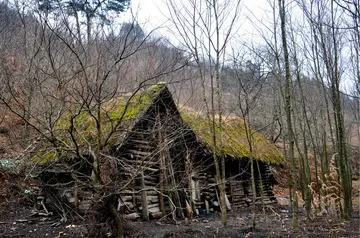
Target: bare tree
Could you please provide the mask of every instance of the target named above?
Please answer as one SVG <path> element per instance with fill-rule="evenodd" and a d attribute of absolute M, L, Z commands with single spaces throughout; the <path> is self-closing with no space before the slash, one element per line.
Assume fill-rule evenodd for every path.
<path fill-rule="evenodd" d="M 233 53 L 233 63 L 229 69 L 229 77 L 228 81 L 234 81 L 229 85 L 227 86 L 230 94 L 235 97 L 227 96 L 232 101 L 236 101 L 235 105 L 236 109 L 233 113 L 238 114 L 243 121 L 249 152 L 253 154 L 254 140 L 254 133 L 256 130 L 252 129 L 252 118 L 253 111 L 258 103 L 261 96 L 265 77 L 265 73 L 261 69 L 261 63 L 253 63 L 251 60 L 247 60 L 244 64 L 244 56 Z M 255 203 L 258 195 L 256 189 L 255 170 L 259 177 L 261 202 L 263 206 L 263 211 L 265 211 L 263 196 L 263 186 L 258 161 L 250 157 L 250 166 L 252 181 L 252 189 L 253 193 L 252 197 L 253 217 L 253 229 L 256 229 L 256 224 Z"/>
<path fill-rule="evenodd" d="M 179 40 L 184 46 L 191 57 L 195 62 L 202 85 L 203 100 L 206 110 L 206 115 L 211 126 L 212 138 L 212 142 L 215 148 L 222 148 L 222 118 L 223 111 L 222 106 L 221 83 L 221 73 L 224 62 L 226 47 L 231 38 L 240 9 L 240 1 L 220 1 L 210 0 L 202 1 L 190 0 L 181 2 L 170 0 L 166 0 L 171 21 L 175 30 L 175 35 L 179 35 Z M 218 151 L 214 148 L 213 155 L 214 162 L 216 169 L 216 179 L 220 192 L 222 219 L 222 223 L 226 226 L 227 220 L 227 212 L 225 188 L 225 159 L 222 149 Z M 210 98 L 207 97 L 207 90 L 210 91 Z M 220 135 L 217 135 L 217 128 L 220 128 Z"/>
<path fill-rule="evenodd" d="M 341 45 L 340 42 L 342 33 L 340 24 L 342 23 L 338 14 L 342 14 L 341 11 L 336 10 L 333 1 L 330 5 L 323 3 L 319 3 L 318 7 L 321 12 L 322 17 L 312 22 L 315 26 L 320 38 L 319 43 L 323 57 L 323 62 L 326 68 L 326 75 L 330 89 L 331 94 L 330 95 L 332 107 L 334 113 L 333 115 L 335 127 L 334 145 L 336 149 L 337 156 L 336 163 L 339 169 L 339 176 L 343 191 L 343 208 L 342 213 L 343 217 L 348 218 L 351 216 L 352 207 L 351 198 L 351 167 L 349 164 L 345 139 L 345 133 L 343 113 L 341 105 L 340 89 L 341 71 L 341 59 L 342 61 L 340 50 Z"/>
<path fill-rule="evenodd" d="M 290 62 L 287 43 L 286 32 L 286 20 L 285 18 L 286 14 L 285 1 L 279 0 L 279 12 L 281 23 L 282 43 L 284 55 L 285 67 L 285 85 L 284 94 L 285 100 L 284 104 L 285 108 L 287 125 L 287 137 L 290 148 L 289 149 L 289 154 L 291 165 L 291 174 L 288 176 L 291 176 L 291 186 L 292 190 L 291 194 L 292 204 L 293 218 L 292 225 L 295 229 L 298 225 L 298 215 L 297 180 L 297 173 L 294 154 L 294 135 L 292 121 L 292 110 L 291 85 L 291 81 Z"/>

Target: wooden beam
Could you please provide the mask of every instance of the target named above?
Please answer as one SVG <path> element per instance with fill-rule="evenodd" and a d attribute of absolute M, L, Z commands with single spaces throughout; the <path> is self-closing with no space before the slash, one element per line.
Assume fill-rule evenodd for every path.
<path fill-rule="evenodd" d="M 149 220 L 148 206 L 147 199 L 147 192 L 145 187 L 144 176 L 145 175 L 141 174 L 141 187 L 142 191 L 141 194 L 142 200 L 141 198 L 142 202 L 142 207 L 143 209 L 142 208 L 143 219 L 147 221 Z"/>

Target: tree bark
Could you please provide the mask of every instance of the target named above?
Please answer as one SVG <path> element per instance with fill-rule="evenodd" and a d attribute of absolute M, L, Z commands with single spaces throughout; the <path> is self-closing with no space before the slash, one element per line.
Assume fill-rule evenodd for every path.
<path fill-rule="evenodd" d="M 285 89 L 284 93 L 285 99 L 285 107 L 287 126 L 288 127 L 287 138 L 289 142 L 289 154 L 291 166 L 291 200 L 293 217 L 292 220 L 292 227 L 297 229 L 298 225 L 298 209 L 297 188 L 297 177 L 296 179 L 297 173 L 296 166 L 294 154 L 294 138 L 292 121 L 291 114 L 292 109 L 291 106 L 291 87 L 292 81 L 291 83 L 290 63 L 288 50 L 287 46 L 286 31 L 285 6 L 285 0 L 279 0 L 279 10 L 281 22 L 282 44 L 284 53 L 285 65 Z"/>

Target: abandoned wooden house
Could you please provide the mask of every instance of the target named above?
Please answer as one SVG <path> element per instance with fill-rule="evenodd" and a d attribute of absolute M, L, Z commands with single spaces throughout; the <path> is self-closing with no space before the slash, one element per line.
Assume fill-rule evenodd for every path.
<path fill-rule="evenodd" d="M 114 160 L 107 160 L 102 167 L 111 182 L 120 188 L 118 209 L 122 211 L 125 217 L 130 214 L 143 217 L 143 219 L 156 218 L 169 214 L 179 217 L 185 217 L 190 209 L 196 213 L 208 212 L 219 209 L 219 197 L 215 177 L 215 169 L 213 163 L 213 155 L 214 147 L 210 130 L 210 123 L 204 115 L 187 110 L 178 110 L 169 90 L 165 83 L 159 83 L 140 92 L 128 102 L 127 111 L 124 117 L 127 121 L 124 127 L 114 133 L 114 140 L 108 150 Z M 251 205 L 253 194 L 251 180 L 250 161 L 254 161 L 256 188 L 256 203 L 264 202 L 269 203 L 276 202 L 272 189 L 275 181 L 269 169 L 269 163 L 281 163 L 283 158 L 275 146 L 265 139 L 262 135 L 246 126 L 240 118 L 233 117 L 223 121 L 221 137 L 222 147 L 218 142 L 216 150 L 226 158 L 226 192 L 228 209 L 237 209 Z M 87 199 L 92 196 L 86 194 L 81 198 L 77 195 L 81 201 L 77 204 L 85 210 L 89 208 Z M 69 202 L 75 203 L 73 195 L 68 191 L 67 195 Z M 112 101 L 110 109 L 116 111 L 117 101 Z M 217 139 L 220 143 L 220 130 L 217 126 Z M 108 178 L 104 178 L 105 184 Z"/>
<path fill-rule="evenodd" d="M 137 178 L 122 194 L 121 198 L 126 208 L 131 212 L 141 213 L 143 218 L 160 217 L 175 210 L 177 216 L 184 216 L 182 208 L 192 206 L 197 213 L 203 211 L 208 212 L 212 209 L 218 209 L 219 200 L 215 178 L 215 169 L 213 163 L 213 152 L 214 148 L 211 137 L 209 121 L 202 115 L 186 110 L 178 110 L 170 92 L 165 85 L 157 85 L 157 91 L 153 96 L 147 107 L 139 114 L 131 130 L 115 148 L 114 153 L 119 160 L 126 162 L 128 167 L 122 175 L 122 180 L 128 181 L 127 176 L 134 177 L 134 170 Z M 245 127 L 243 122 L 240 118 L 225 119 L 222 134 L 223 148 L 217 148 L 217 152 L 222 150 L 226 160 L 226 191 L 229 204 L 228 208 L 237 209 L 251 204 L 253 192 L 251 182 L 250 160 L 254 159 L 256 190 L 256 200 L 259 204 L 262 198 L 265 203 L 271 203 L 276 201 L 272 189 L 275 181 L 269 169 L 268 163 L 281 163 L 283 158 L 275 146 L 270 143 L 260 134 L 255 131 Z M 251 137 L 252 150 L 248 145 Z M 248 129 L 249 139 L 245 134 Z"/>

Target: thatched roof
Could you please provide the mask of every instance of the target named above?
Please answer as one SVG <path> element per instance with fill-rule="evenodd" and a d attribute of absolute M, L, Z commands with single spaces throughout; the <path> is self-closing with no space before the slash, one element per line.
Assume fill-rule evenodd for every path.
<path fill-rule="evenodd" d="M 164 90 L 168 90 L 165 83 L 158 83 L 143 90 L 139 90 L 137 93 L 126 96 L 113 99 L 103 105 L 101 111 L 103 119 L 102 131 L 105 135 L 112 130 L 114 125 L 122 118 L 121 124 L 110 145 L 118 144 L 120 138 L 124 139 L 136 122 L 145 115 L 147 110 L 158 98 Z M 238 158 L 245 157 L 257 159 L 265 162 L 276 163 L 282 163 L 283 157 L 276 147 L 272 144 L 263 136 L 250 128 L 250 132 L 252 141 L 252 152 L 250 149 L 243 120 L 239 118 L 233 118 L 230 120 L 225 120 L 222 127 L 222 136 L 223 146 L 222 151 L 226 154 Z M 180 114 L 182 118 L 196 134 L 197 140 L 210 149 L 214 149 L 214 144 L 212 139 L 211 126 L 208 120 L 202 115 L 197 114 L 187 110 L 181 110 Z M 92 141 L 96 143 L 96 123 L 87 109 L 77 115 L 75 119 L 74 124 L 77 133 L 76 134 L 79 145 L 87 146 L 87 143 Z M 70 125 L 70 117 L 74 115 L 69 113 L 59 120 L 57 124 L 59 131 L 64 131 L 67 135 Z M 216 126 L 216 148 L 220 152 L 220 128 Z"/>
<path fill-rule="evenodd" d="M 216 134 L 216 148 L 219 152 L 223 152 L 227 155 L 238 158 L 246 157 L 260 160 L 269 163 L 282 163 L 284 159 L 283 155 L 279 151 L 276 146 L 271 143 L 262 135 L 249 127 L 246 132 L 244 121 L 240 118 L 232 117 L 233 118 L 223 120 L 222 125 L 222 131 L 217 123 L 215 128 Z M 191 112 L 185 110 L 180 113 L 183 119 L 196 134 L 199 141 L 211 149 L 215 149 L 212 130 L 212 123 L 202 114 Z M 252 148 L 250 151 L 249 141 L 250 137 Z"/>
<path fill-rule="evenodd" d="M 147 108 L 152 104 L 154 99 L 158 96 L 160 90 L 164 87 L 165 83 L 159 83 L 146 88 L 138 90 L 136 93 L 130 93 L 118 98 L 114 98 L 101 105 L 102 131 L 103 135 L 105 136 L 113 130 L 116 125 L 116 136 L 119 136 L 119 133 L 123 134 L 129 131 L 129 130 L 141 115 L 143 115 Z M 85 146 L 89 142 L 95 141 L 97 127 L 95 117 L 97 117 L 96 110 L 92 111 L 87 108 L 80 110 L 74 107 L 73 112 L 70 110 L 61 117 L 56 124 L 58 132 L 68 134 L 71 124 L 71 118 L 73 118 L 73 125 L 77 142 L 80 145 L 84 144 Z M 113 143 L 116 143 L 115 139 Z"/>

